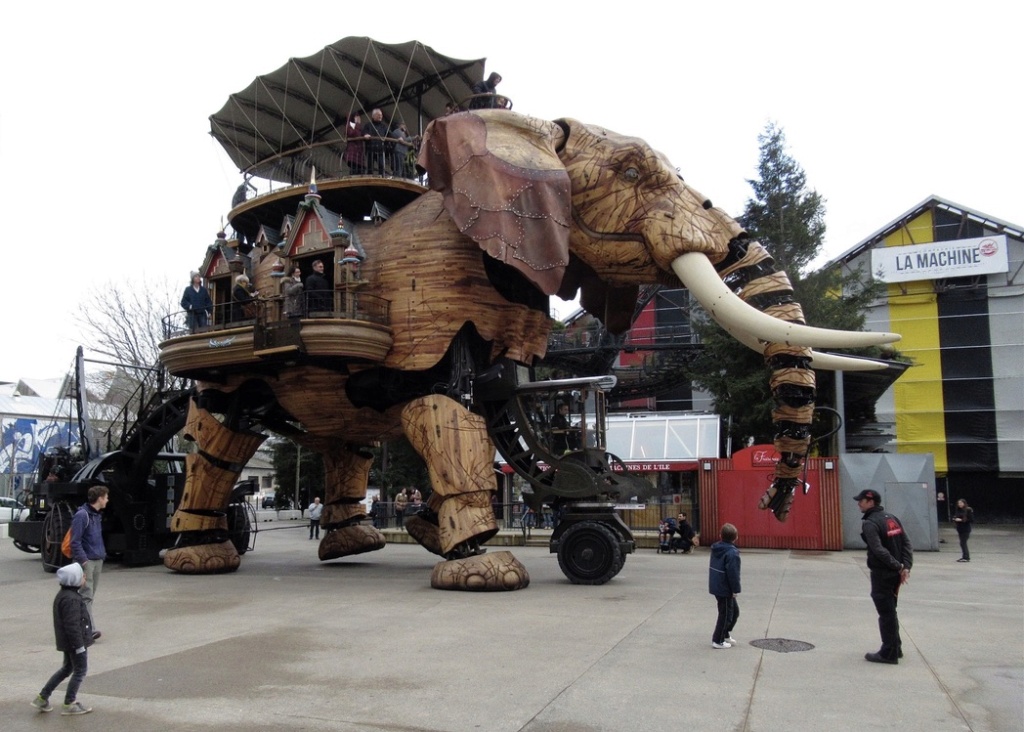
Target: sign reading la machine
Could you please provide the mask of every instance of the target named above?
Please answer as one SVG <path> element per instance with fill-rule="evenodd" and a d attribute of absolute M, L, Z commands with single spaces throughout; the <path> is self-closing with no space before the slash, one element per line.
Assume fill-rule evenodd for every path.
<path fill-rule="evenodd" d="M 959 277 L 1008 272 L 1007 244 L 1005 234 L 978 238 L 917 245 L 875 248 L 871 250 L 872 271 L 876 279 L 890 283 L 952 277 Z"/>

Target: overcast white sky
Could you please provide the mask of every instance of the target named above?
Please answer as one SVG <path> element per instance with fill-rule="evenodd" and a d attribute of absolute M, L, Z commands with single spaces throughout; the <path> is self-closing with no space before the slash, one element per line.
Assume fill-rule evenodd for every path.
<path fill-rule="evenodd" d="M 456 59 L 487 57 L 487 70 L 500 72 L 516 110 L 543 118 L 572 117 L 645 139 L 668 156 L 693 186 L 733 215 L 741 212 L 757 169 L 758 137 L 770 119 L 784 127 L 791 152 L 827 203 L 827 254 L 840 254 L 932 193 L 1024 226 L 1024 162 L 1020 110 L 1022 6 L 1006 2 L 746 2 L 451 2 L 191 2 L 162 5 L 98 0 L 90 3 L 4 4 L 0 12 L 0 217 L 9 282 L 0 289 L 0 380 L 62 376 L 81 340 L 73 315 L 88 292 L 112 281 L 167 278 L 182 289 L 221 225 L 241 176 L 209 133 L 208 117 L 255 77 L 346 36 L 368 36 L 390 43 L 418 40 Z"/>

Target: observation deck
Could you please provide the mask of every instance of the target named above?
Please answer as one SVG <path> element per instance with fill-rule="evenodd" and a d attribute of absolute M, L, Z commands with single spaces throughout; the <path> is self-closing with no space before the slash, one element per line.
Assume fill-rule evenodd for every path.
<path fill-rule="evenodd" d="M 238 370 L 247 370 L 258 364 L 293 364 L 301 360 L 342 362 L 347 363 L 380 363 L 393 345 L 392 333 L 389 325 L 389 302 L 375 296 L 340 291 L 332 293 L 303 293 L 301 314 L 295 318 L 284 313 L 284 297 L 278 296 L 254 301 L 240 314 L 235 303 L 215 306 L 208 326 L 190 326 L 187 312 L 177 312 L 164 319 L 164 341 L 160 344 L 161 360 L 172 375 L 186 378 L 209 379 Z"/>

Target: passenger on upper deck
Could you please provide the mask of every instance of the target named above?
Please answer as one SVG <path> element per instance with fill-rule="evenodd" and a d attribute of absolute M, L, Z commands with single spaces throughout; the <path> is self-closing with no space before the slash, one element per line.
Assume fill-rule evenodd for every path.
<path fill-rule="evenodd" d="M 389 132 L 388 125 L 383 120 L 383 113 L 378 107 L 371 111 L 371 120 L 363 126 L 363 133 L 364 139 L 368 140 L 367 151 L 369 158 L 366 162 L 367 173 L 385 175 L 385 164 L 393 149 L 393 143 L 385 141 Z"/>
<path fill-rule="evenodd" d="M 349 175 L 360 175 L 365 173 L 365 156 L 361 118 L 357 112 L 349 115 L 345 129 L 347 141 L 344 157 L 344 161 L 348 168 Z"/>
<path fill-rule="evenodd" d="M 391 136 L 395 141 L 392 168 L 393 174 L 397 177 L 409 178 L 413 177 L 414 163 L 410 156 L 415 150 L 419 137 L 409 136 L 405 123 L 401 122 L 390 132 Z"/>
<path fill-rule="evenodd" d="M 321 312 L 330 312 L 332 308 L 332 299 L 330 285 L 324 274 L 324 262 L 316 259 L 312 264 L 312 273 L 308 275 L 304 286 L 306 294 L 307 309 L 310 313 Z"/>
<path fill-rule="evenodd" d="M 250 292 L 249 285 L 249 279 L 246 275 L 242 274 L 235 277 L 235 283 L 232 293 L 231 318 L 232 322 L 255 318 L 254 303 L 255 296 L 259 292 Z"/>
<path fill-rule="evenodd" d="M 246 201 L 248 197 L 248 191 L 251 190 L 255 193 L 257 191 L 256 187 L 250 182 L 249 176 L 245 176 L 243 182 L 236 190 L 232 198 L 231 206 L 234 208 L 240 205 Z"/>
<path fill-rule="evenodd" d="M 300 318 L 303 314 L 303 305 L 302 300 L 303 284 L 301 280 L 301 268 L 297 265 L 293 267 L 291 278 L 283 282 L 281 291 L 284 299 L 283 312 L 285 317 L 290 318 Z"/>
<path fill-rule="evenodd" d="M 203 328 L 208 325 L 209 317 L 213 307 L 213 302 L 206 287 L 202 285 L 202 280 L 198 272 L 191 272 L 191 284 L 185 288 L 180 304 L 182 308 L 186 311 L 189 330 L 192 334 L 199 328 Z"/>
<path fill-rule="evenodd" d="M 492 72 L 487 79 L 476 83 L 471 88 L 473 95 L 490 95 L 488 96 L 474 96 L 471 100 L 470 105 L 470 109 L 476 109 L 497 108 L 497 98 L 495 95 L 497 85 L 502 81 L 502 77 L 497 72 Z"/>

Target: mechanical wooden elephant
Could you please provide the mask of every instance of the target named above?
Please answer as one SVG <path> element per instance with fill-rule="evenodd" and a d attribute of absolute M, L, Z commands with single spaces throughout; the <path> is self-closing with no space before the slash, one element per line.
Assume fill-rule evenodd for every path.
<path fill-rule="evenodd" d="M 344 330 L 354 315 L 337 307 L 324 318 L 301 320 L 302 350 L 276 361 L 247 354 L 205 373 L 174 365 L 174 352 L 195 335 L 163 343 L 163 358 L 172 372 L 196 376 L 199 385 L 186 432 L 200 447 L 190 460 L 185 494 L 171 524 L 181 540 L 165 557 L 166 566 L 181 572 L 231 571 L 240 562 L 226 537 L 223 513 L 235 476 L 263 439 L 262 427 L 280 432 L 323 454 L 327 472 L 320 558 L 329 559 L 384 547 L 383 535 L 361 522 L 370 462 L 368 445 L 404 433 L 427 463 L 432 483 L 432 519 L 409 522 L 408 532 L 445 559 L 433 570 L 432 585 L 440 588 L 498 590 L 526 587 L 529 574 L 509 552 L 482 553 L 481 545 L 498 531 L 491 507 L 493 447 L 486 422 L 474 409 L 474 390 L 501 361 L 528 365 L 544 355 L 549 331 L 548 296 L 573 297 L 614 331 L 627 329 L 639 284 L 681 282 L 731 334 L 763 354 L 772 371 L 779 462 L 774 482 L 761 503 L 785 519 L 808 445 L 815 384 L 811 367 L 860 368 L 858 360 L 815 353 L 811 347 L 860 347 L 898 340 L 892 334 L 838 332 L 806 327 L 785 273 L 775 271 L 771 258 L 738 224 L 687 185 L 666 160 L 641 141 L 572 120 L 543 121 L 502 110 L 458 114 L 435 120 L 426 131 L 419 161 L 428 172 L 430 189 L 381 225 L 343 220 L 310 200 L 305 205 L 360 252 L 360 297 L 374 296 L 390 302 L 388 323 L 372 333 L 387 341 L 374 355 L 359 348 L 366 331 Z M 276 256 L 268 253 L 252 266 L 257 290 L 272 292 L 271 265 Z"/>

